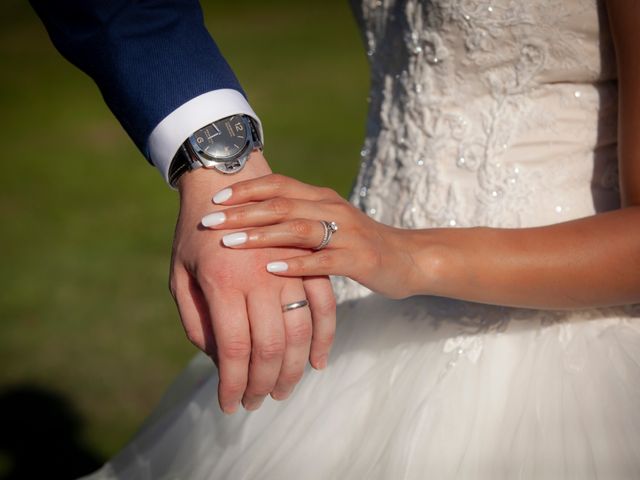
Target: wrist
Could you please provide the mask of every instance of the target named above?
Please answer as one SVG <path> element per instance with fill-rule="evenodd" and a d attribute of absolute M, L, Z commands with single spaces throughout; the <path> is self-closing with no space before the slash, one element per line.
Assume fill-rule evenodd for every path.
<path fill-rule="evenodd" d="M 449 286 L 455 276 L 456 265 L 461 259 L 457 258 L 451 247 L 446 241 L 447 229 L 424 229 L 420 230 L 411 230 L 406 241 L 406 251 L 411 260 L 412 267 L 407 284 L 410 295 L 424 295 L 447 296 L 450 292 Z"/>
<path fill-rule="evenodd" d="M 229 117 L 239 115 L 245 115 L 252 118 L 255 123 L 259 139 L 263 138 L 261 122 L 241 92 L 232 88 L 222 88 L 207 92 L 193 98 L 180 106 L 164 118 L 154 129 L 149 136 L 148 143 L 149 154 L 152 161 L 169 184 L 174 187 L 170 182 L 170 168 L 182 143 L 204 125 L 208 125 Z"/>
<path fill-rule="evenodd" d="M 378 224 L 378 234 L 374 237 L 382 239 L 382 243 L 378 245 L 380 262 L 376 275 L 386 272 L 394 272 L 388 278 L 386 283 L 388 288 L 383 294 L 395 299 L 406 298 L 411 296 L 425 294 L 426 280 L 423 268 L 424 264 L 423 253 L 424 240 L 416 230 L 406 229 L 386 225 Z"/>
<path fill-rule="evenodd" d="M 179 178 L 176 186 L 179 192 L 181 205 L 187 202 L 203 203 L 209 210 L 212 206 L 211 199 L 213 195 L 223 188 L 238 182 L 270 174 L 271 170 L 262 152 L 257 150 L 251 153 L 244 168 L 239 172 L 232 174 L 225 174 L 214 169 L 204 168 L 199 168 L 185 173 Z"/>

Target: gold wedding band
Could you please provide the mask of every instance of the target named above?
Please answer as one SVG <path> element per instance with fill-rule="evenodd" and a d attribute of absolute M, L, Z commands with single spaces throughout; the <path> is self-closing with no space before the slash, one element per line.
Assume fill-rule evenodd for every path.
<path fill-rule="evenodd" d="M 282 311 L 285 312 L 308 306 L 309 302 L 305 299 L 303 300 L 302 300 L 286 304 L 282 306 Z"/>

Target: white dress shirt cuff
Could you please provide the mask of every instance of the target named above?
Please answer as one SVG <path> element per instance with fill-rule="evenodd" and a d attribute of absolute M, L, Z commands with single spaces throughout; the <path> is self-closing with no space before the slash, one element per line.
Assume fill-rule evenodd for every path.
<path fill-rule="evenodd" d="M 168 184 L 168 172 L 172 159 L 182 143 L 197 130 L 210 123 L 235 114 L 247 114 L 256 120 L 261 140 L 265 142 L 261 122 L 245 98 L 239 91 L 231 89 L 219 89 L 202 94 L 190 100 L 173 111 L 156 126 L 149 137 L 149 154 L 152 162 Z"/>

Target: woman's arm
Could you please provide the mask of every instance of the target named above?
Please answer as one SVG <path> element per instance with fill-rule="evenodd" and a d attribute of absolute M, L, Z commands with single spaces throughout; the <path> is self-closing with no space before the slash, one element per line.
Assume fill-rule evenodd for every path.
<path fill-rule="evenodd" d="M 432 285 L 434 294 L 496 304 L 542 308 L 575 308 L 640 302 L 640 28 L 640 3 L 621 0 L 608 0 L 607 5 L 618 65 L 619 111 L 618 147 L 622 210 L 546 227 L 510 230 L 482 228 L 463 230 L 436 230 L 417 232 L 413 235 L 414 254 L 419 273 L 418 285 Z"/>
<path fill-rule="evenodd" d="M 419 268 L 422 278 L 435 277 L 435 294 L 491 303 L 544 308 L 571 308 L 640 302 L 640 28 L 640 3 L 621 0 L 608 0 L 607 5 L 618 65 L 619 111 L 618 151 L 622 210 L 547 227 L 512 230 L 481 229 L 431 231 L 424 235 L 416 234 L 416 263 L 422 267 L 428 263 L 437 266 L 434 272 Z M 426 258 L 438 258 L 434 261 L 426 262 Z"/>
<path fill-rule="evenodd" d="M 416 284 L 422 287 L 428 285 L 432 294 L 486 303 L 535 308 L 579 308 L 640 302 L 640 207 L 629 207 L 617 211 L 546 227 L 518 229 L 475 228 L 471 229 L 444 229 L 414 232 L 410 243 L 418 270 Z"/>
<path fill-rule="evenodd" d="M 339 228 L 326 248 L 314 253 L 269 264 L 268 268 L 272 273 L 285 276 L 345 275 L 384 295 L 395 298 L 419 294 L 435 295 L 493 304 L 539 308 L 580 308 L 640 302 L 640 206 L 631 206 L 615 211 L 551 226 L 519 229 L 474 228 L 409 230 L 390 227 L 372 220 L 329 189 L 310 186 L 280 175 L 270 175 L 235 184 L 221 193 L 224 205 L 244 204 L 204 218 L 202 224 L 213 229 L 244 228 L 244 232 L 236 232 L 223 237 L 223 244 L 233 248 L 258 248 L 277 246 L 312 248 L 319 244 L 325 232 L 320 220 L 336 221 Z M 250 201 L 260 202 L 252 205 L 245 205 Z"/>

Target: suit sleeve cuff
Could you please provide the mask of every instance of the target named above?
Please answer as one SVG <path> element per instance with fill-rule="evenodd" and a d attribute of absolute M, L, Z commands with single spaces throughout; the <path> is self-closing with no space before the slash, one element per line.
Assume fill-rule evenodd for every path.
<path fill-rule="evenodd" d="M 239 91 L 231 89 L 219 89 L 202 94 L 190 100 L 176 109 L 163 119 L 153 130 L 149 137 L 148 146 L 149 155 L 152 162 L 168 184 L 168 173 L 171 162 L 180 145 L 192 134 L 197 130 L 210 123 L 235 114 L 246 114 L 255 119 L 258 125 L 260 137 L 264 143 L 264 136 L 261 122 L 245 98 Z"/>

